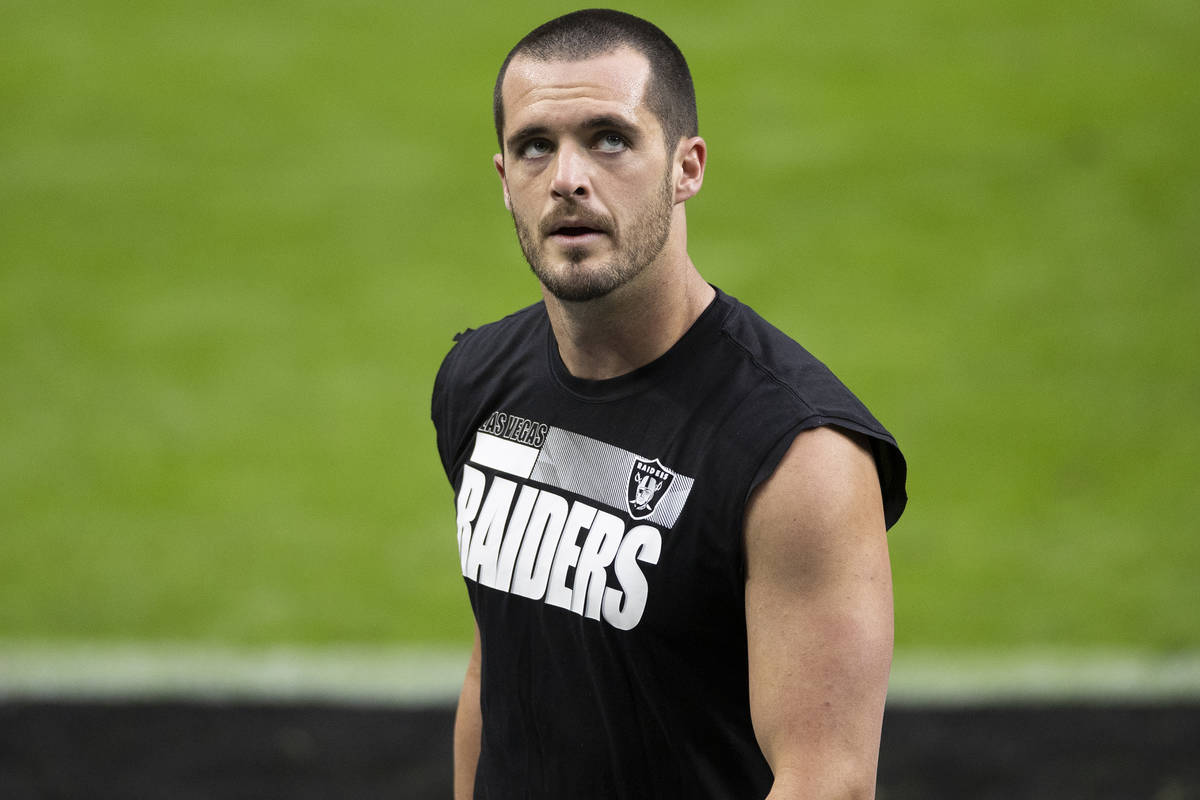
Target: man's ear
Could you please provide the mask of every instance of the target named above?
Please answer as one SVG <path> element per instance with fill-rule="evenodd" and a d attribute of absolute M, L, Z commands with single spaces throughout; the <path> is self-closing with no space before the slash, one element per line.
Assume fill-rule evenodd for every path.
<path fill-rule="evenodd" d="M 707 158 L 707 145 L 703 138 L 698 136 L 682 139 L 676 149 L 675 156 L 676 161 L 675 196 L 675 203 L 683 202 L 697 194 L 702 186 Z"/>
<path fill-rule="evenodd" d="M 494 165 L 500 177 L 502 185 L 504 203 L 507 210 L 512 211 L 512 206 L 506 178 L 503 155 L 498 153 L 494 155 L 493 160 Z"/>

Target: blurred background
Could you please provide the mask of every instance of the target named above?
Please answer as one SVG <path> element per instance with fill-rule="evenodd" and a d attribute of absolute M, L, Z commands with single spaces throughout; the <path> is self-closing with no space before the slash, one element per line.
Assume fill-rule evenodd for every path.
<path fill-rule="evenodd" d="M 428 409 L 432 377 L 454 334 L 537 300 L 537 286 L 519 252 L 490 159 L 497 146 L 489 109 L 495 71 L 510 46 L 532 27 L 573 7 L 547 3 L 215 2 L 0 2 L 0 649 L 111 646 L 239 649 L 353 647 L 460 653 L 470 646 L 471 620 L 456 562 L 451 491 L 437 459 Z M 1171 660 L 1200 650 L 1199 335 L 1200 290 L 1200 12 L 1191 0 L 942 3 L 871 0 L 852 4 L 650 2 L 627 8 L 666 29 L 691 62 L 710 161 L 703 193 L 689 203 L 690 254 L 706 278 L 749 304 L 828 363 L 897 436 L 910 464 L 909 509 L 890 537 L 895 578 L 897 660 L 1033 655 Z"/>

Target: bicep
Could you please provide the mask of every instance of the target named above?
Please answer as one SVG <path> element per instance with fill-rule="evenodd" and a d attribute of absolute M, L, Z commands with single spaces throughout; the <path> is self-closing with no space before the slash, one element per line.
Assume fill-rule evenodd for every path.
<path fill-rule="evenodd" d="M 758 740 L 779 784 L 790 782 L 809 791 L 833 792 L 836 787 L 873 786 L 892 649 L 892 608 L 891 577 L 879 484 L 872 457 L 861 443 L 834 429 L 820 428 L 799 434 L 774 473 L 753 495 L 746 514 L 746 611 L 752 716 Z"/>

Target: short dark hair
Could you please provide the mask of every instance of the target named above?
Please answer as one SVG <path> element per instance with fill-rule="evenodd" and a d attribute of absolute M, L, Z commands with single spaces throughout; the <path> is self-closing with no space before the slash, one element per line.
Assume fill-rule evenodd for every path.
<path fill-rule="evenodd" d="M 499 71 L 494 89 L 493 108 L 496 131 L 502 154 L 504 149 L 503 137 L 504 117 L 502 86 L 510 62 L 520 54 L 541 61 L 578 61 L 612 52 L 623 47 L 630 47 L 645 56 L 650 63 L 651 74 L 645 103 L 659 121 L 669 150 L 682 138 L 698 135 L 698 121 L 693 83 L 685 58 L 673 41 L 659 28 L 647 21 L 626 13 L 605 9 L 587 9 L 570 13 L 552 20 L 536 28 L 519 41 L 508 54 Z"/>

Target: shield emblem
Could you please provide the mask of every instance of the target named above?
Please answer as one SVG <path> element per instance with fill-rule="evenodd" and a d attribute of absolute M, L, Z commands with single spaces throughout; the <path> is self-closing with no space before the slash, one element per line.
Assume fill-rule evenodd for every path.
<path fill-rule="evenodd" d="M 627 493 L 627 503 L 630 514 L 634 519 L 645 519 L 653 513 L 659 501 L 664 497 L 674 478 L 675 474 L 664 466 L 657 458 L 651 462 L 637 457 L 634 461 L 628 480 Z"/>

